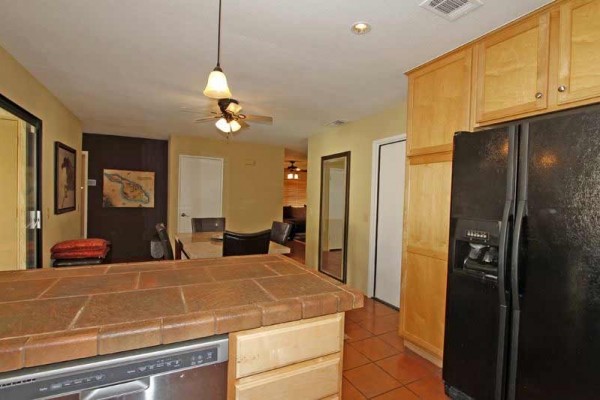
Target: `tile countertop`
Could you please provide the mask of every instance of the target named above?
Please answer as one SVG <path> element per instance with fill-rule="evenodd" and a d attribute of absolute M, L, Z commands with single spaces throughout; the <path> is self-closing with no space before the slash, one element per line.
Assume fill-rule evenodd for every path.
<path fill-rule="evenodd" d="M 182 341 L 351 310 L 363 306 L 363 294 L 284 256 L 272 255 L 219 258 L 215 259 L 154 262 L 0 272 L 0 372 Z"/>

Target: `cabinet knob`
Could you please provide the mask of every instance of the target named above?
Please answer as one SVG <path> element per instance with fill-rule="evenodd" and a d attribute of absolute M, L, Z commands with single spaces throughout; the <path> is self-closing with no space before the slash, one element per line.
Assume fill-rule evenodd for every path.
<path fill-rule="evenodd" d="M 538 92 L 535 94 L 535 98 L 537 99 L 541 99 L 543 96 L 544 95 L 540 92 Z"/>
<path fill-rule="evenodd" d="M 561 93 L 566 91 L 567 87 L 563 85 L 562 85 L 558 87 L 558 91 L 561 92 Z"/>

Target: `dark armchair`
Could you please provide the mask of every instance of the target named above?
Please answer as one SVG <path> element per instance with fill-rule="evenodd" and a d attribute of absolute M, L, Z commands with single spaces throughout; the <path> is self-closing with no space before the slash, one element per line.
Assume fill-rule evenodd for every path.
<path fill-rule="evenodd" d="M 267 254 L 269 250 L 269 246 L 271 230 L 266 230 L 260 232 L 247 234 L 225 231 L 223 238 L 223 256 L 236 256 L 258 254 Z"/>
<path fill-rule="evenodd" d="M 282 245 L 285 245 L 290 237 L 292 229 L 292 225 L 288 223 L 275 221 L 272 224 L 270 240 L 274 242 L 278 243 Z"/>

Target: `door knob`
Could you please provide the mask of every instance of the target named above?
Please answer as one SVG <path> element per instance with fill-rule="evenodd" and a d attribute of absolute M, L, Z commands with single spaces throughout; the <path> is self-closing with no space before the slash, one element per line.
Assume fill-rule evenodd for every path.
<path fill-rule="evenodd" d="M 541 99 L 543 96 L 544 95 L 540 92 L 538 92 L 535 94 L 535 98 L 537 99 Z"/>
<path fill-rule="evenodd" d="M 183 213 L 182 212 L 181 217 L 187 217 L 190 215 L 185 214 L 187 213 Z"/>
<path fill-rule="evenodd" d="M 567 87 L 563 85 L 562 85 L 558 87 L 558 91 L 561 92 L 561 93 L 566 91 Z"/>

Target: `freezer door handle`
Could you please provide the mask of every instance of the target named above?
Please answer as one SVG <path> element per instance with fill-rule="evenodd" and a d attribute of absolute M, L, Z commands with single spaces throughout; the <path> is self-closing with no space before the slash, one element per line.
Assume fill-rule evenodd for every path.
<path fill-rule="evenodd" d="M 521 294 L 519 288 L 519 265 L 521 237 L 527 204 L 527 200 L 519 200 L 517 207 L 515 226 L 512 249 L 511 266 L 512 266 L 511 277 L 512 311 L 511 346 L 510 347 L 510 361 L 508 379 L 508 385 L 507 400 L 514 400 L 516 395 L 516 382 L 518 358 L 519 337 L 520 315 L 520 298 Z"/>

